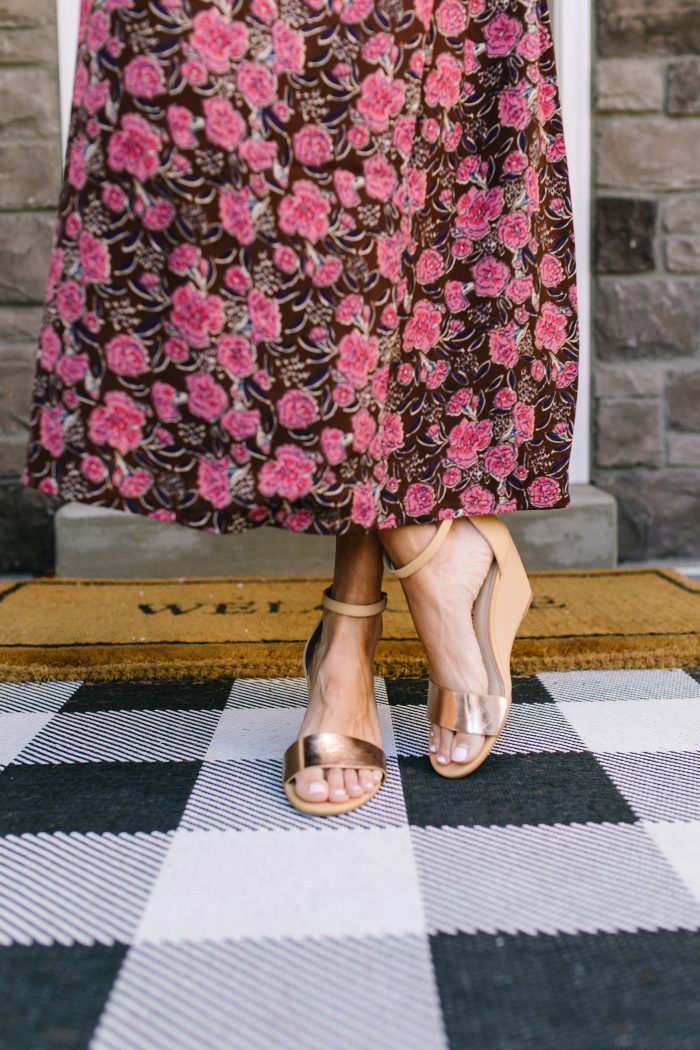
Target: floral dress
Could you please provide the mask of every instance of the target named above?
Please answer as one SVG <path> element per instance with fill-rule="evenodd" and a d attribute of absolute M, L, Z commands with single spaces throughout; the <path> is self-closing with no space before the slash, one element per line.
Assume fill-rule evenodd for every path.
<path fill-rule="evenodd" d="M 82 0 L 71 124 L 39 339 L 24 483 L 66 500 L 96 504 L 219 533 L 268 524 L 297 531 L 340 534 L 469 515 L 566 506 L 576 396 L 578 343 L 574 233 L 551 25 L 544 0 L 364 0 Z"/>

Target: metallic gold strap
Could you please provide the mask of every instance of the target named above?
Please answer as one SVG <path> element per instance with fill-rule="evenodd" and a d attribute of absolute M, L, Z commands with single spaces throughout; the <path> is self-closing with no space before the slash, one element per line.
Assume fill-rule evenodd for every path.
<path fill-rule="evenodd" d="M 417 571 L 432 558 L 444 541 L 454 518 L 445 518 L 440 524 L 436 533 L 423 551 L 403 567 L 397 569 L 392 565 L 385 552 L 383 556 L 384 567 L 389 576 L 400 579 L 406 578 Z"/>
<path fill-rule="evenodd" d="M 502 729 L 511 703 L 505 696 L 464 692 L 457 692 L 443 688 L 430 681 L 428 691 L 427 717 L 430 722 L 456 732 L 480 734 L 488 736 L 498 735 Z"/>
<path fill-rule="evenodd" d="M 324 732 L 298 738 L 286 751 L 284 757 L 284 779 L 286 783 L 301 770 L 310 766 L 353 768 L 379 768 L 382 772 L 382 783 L 386 776 L 386 757 L 384 751 L 368 741 L 336 733 Z"/>
<path fill-rule="evenodd" d="M 359 605 L 337 601 L 330 594 L 332 588 L 330 586 L 323 591 L 322 606 L 330 611 L 353 617 L 365 617 L 379 614 L 383 611 L 387 603 L 387 596 L 386 592 L 381 591 L 381 597 L 377 602 L 365 605 Z"/>

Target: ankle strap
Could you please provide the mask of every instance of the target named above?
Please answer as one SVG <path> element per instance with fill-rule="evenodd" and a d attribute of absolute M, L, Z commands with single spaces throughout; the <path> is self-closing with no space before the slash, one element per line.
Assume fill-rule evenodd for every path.
<path fill-rule="evenodd" d="M 337 613 L 354 617 L 365 617 L 379 614 L 383 611 L 387 603 L 387 596 L 386 592 L 381 591 L 381 597 L 377 602 L 365 605 L 358 605 L 338 601 L 331 597 L 330 593 L 332 588 L 330 586 L 323 591 L 322 605 L 325 609 Z"/>
<path fill-rule="evenodd" d="M 444 541 L 454 518 L 445 518 L 440 524 L 436 533 L 424 550 L 417 555 L 414 559 L 401 568 L 395 568 L 384 553 L 383 559 L 385 569 L 389 575 L 399 579 L 405 578 L 416 572 L 432 558 Z"/>

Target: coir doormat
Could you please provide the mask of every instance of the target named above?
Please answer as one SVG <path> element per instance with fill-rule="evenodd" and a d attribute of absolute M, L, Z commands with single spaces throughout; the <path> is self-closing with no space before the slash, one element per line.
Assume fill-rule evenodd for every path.
<path fill-rule="evenodd" d="M 261 577 L 116 580 L 44 579 L 7 583 L 0 591 L 0 681 L 64 679 L 98 680 L 204 678 L 224 675 L 254 677 L 298 676 L 302 645 L 320 614 L 320 597 L 326 578 Z M 513 674 L 529 674 L 544 670 L 685 666 L 700 666 L 700 588 L 671 570 L 649 569 L 547 572 L 531 574 L 535 598 L 513 647 Z M 398 581 L 386 580 L 389 601 L 384 617 L 384 635 L 377 652 L 376 674 L 391 676 L 420 675 L 427 669 Z"/>

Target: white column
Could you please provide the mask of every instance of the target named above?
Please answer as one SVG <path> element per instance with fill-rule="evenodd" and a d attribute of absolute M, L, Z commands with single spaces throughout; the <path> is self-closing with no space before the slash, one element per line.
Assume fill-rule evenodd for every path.
<path fill-rule="evenodd" d="M 552 9 L 556 53 L 564 121 L 564 132 L 568 155 L 575 228 L 580 325 L 580 373 L 576 423 L 570 474 L 573 483 L 587 483 L 590 479 L 590 350 L 591 344 L 590 321 L 591 251 L 591 57 L 592 53 L 591 36 L 592 29 L 591 0 L 553 0 Z"/>
<path fill-rule="evenodd" d="M 76 59 L 80 6 L 80 0 L 57 0 L 57 23 L 59 58 L 59 69 L 62 141 L 64 157 L 66 151 Z"/>

